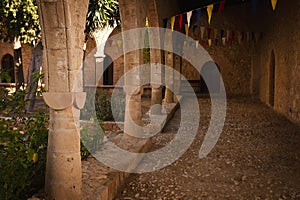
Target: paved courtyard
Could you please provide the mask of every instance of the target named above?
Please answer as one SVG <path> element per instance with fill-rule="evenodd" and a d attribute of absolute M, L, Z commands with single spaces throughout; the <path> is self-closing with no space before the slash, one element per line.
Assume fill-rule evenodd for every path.
<path fill-rule="evenodd" d="M 136 174 L 131 175 L 117 200 L 124 199 L 300 199 L 300 129 L 285 118 L 260 102 L 255 102 L 245 98 L 228 99 L 227 115 L 223 132 L 216 146 L 206 159 L 199 159 L 198 154 L 210 121 L 210 100 L 206 97 L 199 100 L 201 112 L 201 121 L 199 130 L 195 140 L 186 153 L 179 159 L 171 165 L 158 171 L 150 173 Z M 177 131 L 180 120 L 180 113 L 178 110 L 172 119 L 166 126 L 164 131 L 153 138 L 153 144 L 152 151 L 163 147 L 173 138 Z M 188 103 L 188 98 L 182 103 Z"/>

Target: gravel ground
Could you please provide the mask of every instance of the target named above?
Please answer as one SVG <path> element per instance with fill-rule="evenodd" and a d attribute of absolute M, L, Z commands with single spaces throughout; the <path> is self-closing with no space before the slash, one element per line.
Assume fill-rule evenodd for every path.
<path fill-rule="evenodd" d="M 228 100 L 227 114 L 224 128 L 221 136 L 217 144 L 207 158 L 199 159 L 198 154 L 210 121 L 210 103 L 209 99 L 199 99 L 201 114 L 201 121 L 199 130 L 195 140 L 183 156 L 171 165 L 155 172 L 131 175 L 117 200 L 126 199 L 237 199 L 300 199 L 300 131 L 299 127 L 292 123 L 263 104 L 242 98 Z M 177 131 L 180 120 L 180 112 L 177 111 L 172 120 L 168 123 L 163 132 L 152 138 L 153 142 L 153 146 L 151 151 L 161 148 L 173 139 Z M 188 103 L 187 99 L 182 103 Z"/>

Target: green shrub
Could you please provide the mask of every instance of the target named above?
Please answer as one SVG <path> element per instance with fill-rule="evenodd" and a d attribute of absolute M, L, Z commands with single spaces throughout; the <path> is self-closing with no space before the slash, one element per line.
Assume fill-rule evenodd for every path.
<path fill-rule="evenodd" d="M 26 199 L 31 196 L 44 186 L 46 159 L 46 155 L 48 140 L 48 129 L 49 113 L 48 109 L 42 109 L 32 115 L 27 115 L 25 108 L 26 103 L 24 100 L 25 92 L 20 90 L 10 95 L 5 89 L 0 89 L 0 109 L 2 118 L 0 118 L 0 200 L 15 199 Z M 83 137 L 85 138 L 84 143 L 91 150 L 98 148 L 101 143 L 103 137 L 103 133 L 92 133 L 95 135 L 87 135 L 91 127 L 83 126 Z M 81 153 L 82 159 L 86 159 L 90 154 L 81 141 Z M 3 116 L 8 117 L 10 118 L 4 118 Z"/>

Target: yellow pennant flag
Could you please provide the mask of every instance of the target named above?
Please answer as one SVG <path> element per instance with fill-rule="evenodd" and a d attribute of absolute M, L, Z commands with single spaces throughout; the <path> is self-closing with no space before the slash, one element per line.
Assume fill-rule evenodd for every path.
<path fill-rule="evenodd" d="M 189 25 L 187 24 L 185 24 L 185 27 L 186 37 L 188 37 L 189 29 Z"/>
<path fill-rule="evenodd" d="M 271 2 L 273 10 L 275 10 L 277 2 L 277 0 L 271 0 Z"/>
<path fill-rule="evenodd" d="M 171 27 L 172 32 L 174 29 L 175 20 L 175 16 L 173 16 L 174 17 L 171 17 L 170 21 Z"/>
<path fill-rule="evenodd" d="M 212 4 L 208 6 L 207 7 L 208 20 L 208 24 L 210 25 L 211 19 L 213 8 L 213 4 Z"/>
<path fill-rule="evenodd" d="M 117 44 L 119 48 L 121 48 L 122 42 L 122 40 L 117 40 Z"/>
<path fill-rule="evenodd" d="M 208 39 L 208 42 L 209 48 L 212 44 L 212 39 Z"/>
<path fill-rule="evenodd" d="M 240 45 L 242 40 L 242 36 L 241 32 L 238 32 L 237 35 L 238 42 Z"/>

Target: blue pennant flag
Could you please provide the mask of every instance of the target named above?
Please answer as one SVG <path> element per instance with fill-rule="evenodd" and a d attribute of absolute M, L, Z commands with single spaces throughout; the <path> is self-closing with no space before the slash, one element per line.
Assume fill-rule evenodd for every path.
<path fill-rule="evenodd" d="M 198 9 L 197 12 L 197 16 L 198 26 L 200 26 L 201 14 L 201 9 Z"/>

